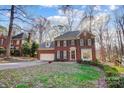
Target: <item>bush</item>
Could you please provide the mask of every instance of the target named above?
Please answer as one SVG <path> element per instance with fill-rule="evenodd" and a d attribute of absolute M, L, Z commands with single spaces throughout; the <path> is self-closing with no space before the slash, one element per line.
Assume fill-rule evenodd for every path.
<path fill-rule="evenodd" d="M 5 54 L 6 50 L 5 48 L 0 47 L 0 55 L 3 54 Z"/>
<path fill-rule="evenodd" d="M 124 87 L 124 77 L 120 77 L 120 84 L 123 89 Z"/>
<path fill-rule="evenodd" d="M 108 77 L 106 80 L 107 84 L 109 88 L 124 88 L 124 77 Z"/>
<path fill-rule="evenodd" d="M 99 67 L 99 68 L 103 69 L 103 66 L 98 60 L 94 61 L 89 61 L 77 60 L 77 63 L 82 64 L 90 65 Z"/>
<path fill-rule="evenodd" d="M 83 62 L 83 60 L 77 60 L 77 63 L 82 64 Z"/>
<path fill-rule="evenodd" d="M 106 76 L 108 77 L 119 76 L 118 70 L 115 68 L 111 67 L 107 65 L 104 65 L 103 71 L 104 70 Z"/>
<path fill-rule="evenodd" d="M 20 56 L 20 51 L 16 49 L 14 51 L 14 56 Z"/>
<path fill-rule="evenodd" d="M 34 57 L 39 46 L 40 45 L 35 42 L 34 41 L 31 47 L 31 56 Z"/>
<path fill-rule="evenodd" d="M 22 47 L 23 52 L 24 56 L 29 56 L 31 53 L 31 44 L 27 42 L 25 42 Z"/>
<path fill-rule="evenodd" d="M 120 77 L 108 77 L 106 80 L 107 86 L 110 88 L 121 88 L 122 86 L 120 84 Z"/>
<path fill-rule="evenodd" d="M 16 88 L 29 88 L 28 84 L 18 84 L 17 83 Z"/>

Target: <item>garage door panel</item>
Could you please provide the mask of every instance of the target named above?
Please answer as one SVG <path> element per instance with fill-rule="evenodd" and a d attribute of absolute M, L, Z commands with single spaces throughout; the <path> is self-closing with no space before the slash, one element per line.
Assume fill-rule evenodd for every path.
<path fill-rule="evenodd" d="M 40 60 L 44 60 L 49 61 L 54 60 L 55 55 L 53 54 L 40 54 Z"/>

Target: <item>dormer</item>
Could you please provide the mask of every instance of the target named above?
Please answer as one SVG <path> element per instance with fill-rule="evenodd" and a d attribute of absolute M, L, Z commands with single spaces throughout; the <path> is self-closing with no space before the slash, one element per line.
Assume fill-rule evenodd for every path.
<path fill-rule="evenodd" d="M 49 41 L 46 41 L 45 44 L 46 48 L 49 48 L 51 44 Z"/>

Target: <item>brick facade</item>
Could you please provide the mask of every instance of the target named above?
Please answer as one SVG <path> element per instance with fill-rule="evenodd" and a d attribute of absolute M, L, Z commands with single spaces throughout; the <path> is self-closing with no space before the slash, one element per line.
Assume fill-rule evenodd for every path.
<path fill-rule="evenodd" d="M 71 40 L 67 40 L 66 39 L 67 44 L 66 48 L 64 45 L 63 47 L 63 43 L 65 40 L 61 40 L 60 43 L 61 41 L 60 46 L 60 47 L 57 46 L 57 42 L 59 41 L 55 41 L 55 54 L 56 56 L 57 55 L 57 51 L 58 51 L 62 52 L 62 55 L 63 55 L 63 51 L 67 51 L 67 59 L 63 59 L 63 58 L 61 55 L 60 59 L 56 59 L 58 58 L 55 56 L 56 61 L 57 60 L 64 60 L 71 61 L 70 56 L 71 56 L 70 53 L 70 49 L 71 47 L 75 47 L 76 49 L 76 55 L 75 53 L 76 57 L 75 60 L 80 60 L 81 58 L 81 49 L 91 49 L 92 53 L 92 60 L 95 61 L 96 59 L 95 44 L 95 39 L 91 34 L 87 33 L 86 32 L 86 36 L 84 36 L 83 32 L 82 35 L 81 33 L 79 37 L 81 37 L 79 39 L 75 39 L 74 41 L 74 45 L 71 45 Z M 83 39 L 84 41 L 84 46 L 80 46 L 80 39 Z M 88 45 L 88 39 L 92 40 L 91 41 L 91 45 Z"/>
<path fill-rule="evenodd" d="M 12 37 L 11 44 L 11 48 L 12 48 L 16 49 L 20 51 L 20 56 L 22 54 L 22 50 L 23 38 L 21 37 L 22 38 L 18 38 L 16 35 L 16 38 L 13 39 Z M 0 35 L 0 47 L 7 49 L 6 48 L 6 43 L 7 37 L 3 35 Z M 17 35 L 22 35 L 23 36 L 23 34 L 19 34 Z M 14 37 L 15 37 L 15 36 L 14 35 Z"/>

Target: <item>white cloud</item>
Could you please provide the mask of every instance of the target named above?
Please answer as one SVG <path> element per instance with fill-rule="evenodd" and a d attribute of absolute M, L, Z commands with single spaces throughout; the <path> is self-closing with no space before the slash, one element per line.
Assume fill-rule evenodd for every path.
<path fill-rule="evenodd" d="M 51 16 L 47 18 L 48 20 L 55 24 L 66 24 L 67 22 L 67 18 L 64 16 Z"/>
<path fill-rule="evenodd" d="M 114 5 L 112 5 L 108 7 L 110 8 L 108 9 L 112 10 L 116 10 L 118 7 Z"/>

